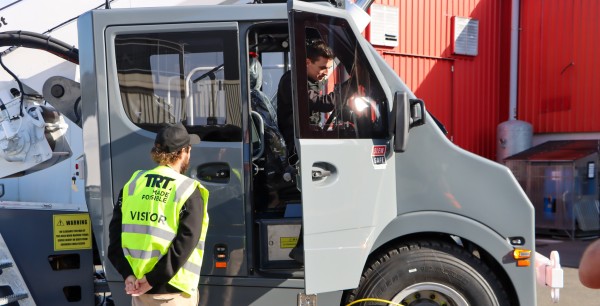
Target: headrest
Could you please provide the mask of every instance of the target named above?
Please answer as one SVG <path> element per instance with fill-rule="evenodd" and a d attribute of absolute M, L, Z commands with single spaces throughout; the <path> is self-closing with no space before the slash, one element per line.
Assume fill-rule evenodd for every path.
<path fill-rule="evenodd" d="M 250 55 L 249 73 L 250 77 L 250 89 L 260 90 L 260 89 L 262 85 L 262 66 L 259 61 L 256 54 L 257 53 L 251 52 Z"/>

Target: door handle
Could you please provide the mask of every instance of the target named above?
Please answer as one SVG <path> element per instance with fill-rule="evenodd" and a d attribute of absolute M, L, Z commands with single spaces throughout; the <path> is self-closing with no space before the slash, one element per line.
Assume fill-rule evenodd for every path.
<path fill-rule="evenodd" d="M 217 162 L 215 163 L 210 163 L 204 164 L 197 166 L 196 170 L 197 174 L 196 176 L 199 180 L 207 182 L 216 183 L 221 183 L 225 184 L 229 183 L 231 171 L 230 167 L 227 163 Z"/>
<path fill-rule="evenodd" d="M 331 175 L 331 171 L 330 171 L 323 169 L 317 169 L 313 168 L 312 171 L 312 178 L 315 179 L 323 178 L 327 177 Z"/>
<path fill-rule="evenodd" d="M 323 181 L 329 177 L 334 177 L 336 173 L 336 169 L 332 164 L 324 162 L 317 162 L 312 165 L 312 169 L 311 174 L 313 183 L 314 182 L 318 182 Z"/>

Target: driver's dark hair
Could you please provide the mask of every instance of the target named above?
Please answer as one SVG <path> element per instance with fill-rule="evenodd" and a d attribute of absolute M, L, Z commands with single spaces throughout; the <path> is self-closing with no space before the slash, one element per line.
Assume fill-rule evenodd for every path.
<path fill-rule="evenodd" d="M 314 62 L 318 60 L 320 56 L 327 59 L 334 59 L 334 54 L 330 47 L 321 39 L 312 39 L 307 42 L 306 48 L 307 58 Z"/>

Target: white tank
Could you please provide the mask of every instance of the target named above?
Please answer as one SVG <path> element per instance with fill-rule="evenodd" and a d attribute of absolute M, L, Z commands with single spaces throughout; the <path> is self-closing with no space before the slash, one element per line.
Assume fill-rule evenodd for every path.
<path fill-rule="evenodd" d="M 525 150 L 532 146 L 533 128 L 531 124 L 524 121 L 516 120 L 509 120 L 499 124 L 497 128 L 497 161 L 504 164 L 504 159 L 515 154 Z"/>

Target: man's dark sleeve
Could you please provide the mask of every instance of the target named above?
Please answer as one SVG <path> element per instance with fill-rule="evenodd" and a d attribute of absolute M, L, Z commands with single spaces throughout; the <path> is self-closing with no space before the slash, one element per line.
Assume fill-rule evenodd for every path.
<path fill-rule="evenodd" d="M 328 94 L 321 94 L 317 91 L 313 90 L 308 90 L 309 107 L 311 112 L 329 112 L 334 110 L 335 106 L 335 91 Z"/>
<path fill-rule="evenodd" d="M 310 83 L 308 93 L 310 112 L 329 112 L 334 110 L 336 106 L 336 100 L 338 105 L 344 105 L 346 100 L 356 93 L 356 89 L 357 87 L 353 78 L 350 78 L 342 83 L 335 85 L 335 89 L 331 92 L 323 95 L 321 88 L 315 83 Z"/>
<path fill-rule="evenodd" d="M 151 272 L 146 274 L 147 281 L 153 286 L 162 285 L 168 282 L 187 261 L 190 256 L 197 246 L 200 238 L 205 207 L 199 190 L 197 188 L 184 204 L 180 215 L 180 219 L 177 233 L 166 253 L 157 263 Z"/>
<path fill-rule="evenodd" d="M 110 261 L 116 269 L 122 276 L 124 279 L 130 275 L 134 275 L 132 269 L 124 254 L 121 241 L 122 225 L 122 198 L 123 190 L 121 190 L 113 209 L 113 215 L 109 225 L 109 236 L 108 257 Z"/>

